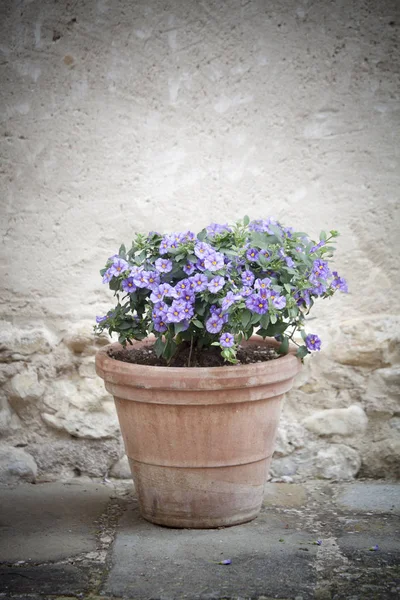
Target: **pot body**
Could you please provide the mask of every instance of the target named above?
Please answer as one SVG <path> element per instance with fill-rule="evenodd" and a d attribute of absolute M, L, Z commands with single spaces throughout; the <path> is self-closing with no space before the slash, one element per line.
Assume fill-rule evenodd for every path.
<path fill-rule="evenodd" d="M 301 363 L 294 355 L 290 354 L 275 360 L 247 365 L 206 368 L 179 368 L 146 366 L 127 363 L 110 358 L 106 352 L 112 347 L 120 348 L 118 343 L 100 349 L 96 357 L 96 371 L 104 380 L 106 388 L 114 397 L 125 447 L 139 499 L 141 514 L 147 520 L 165 526 L 191 528 L 207 528 L 233 525 L 246 522 L 256 517 L 262 505 L 265 484 L 272 456 L 284 393 L 290 389 Z M 136 344 L 142 346 L 154 342 L 147 340 Z M 264 343 L 260 340 L 251 340 L 247 343 Z"/>

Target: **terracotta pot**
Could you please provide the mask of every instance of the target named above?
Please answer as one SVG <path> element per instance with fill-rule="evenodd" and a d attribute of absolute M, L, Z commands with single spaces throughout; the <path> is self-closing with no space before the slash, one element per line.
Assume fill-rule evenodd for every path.
<path fill-rule="evenodd" d="M 96 357 L 96 372 L 104 380 L 106 388 L 114 397 L 125 447 L 138 496 L 142 516 L 149 521 L 170 527 L 205 528 L 234 525 L 254 519 L 260 510 L 263 499 L 264 487 L 273 451 L 283 396 L 289 390 L 301 364 L 293 353 L 264 363 L 221 367 L 187 368 L 146 366 L 127 363 L 110 358 L 107 353 L 110 348 L 121 348 L 118 343 L 101 348 Z M 140 347 L 154 342 L 147 340 L 136 344 Z M 264 343 L 258 338 L 247 343 Z"/>

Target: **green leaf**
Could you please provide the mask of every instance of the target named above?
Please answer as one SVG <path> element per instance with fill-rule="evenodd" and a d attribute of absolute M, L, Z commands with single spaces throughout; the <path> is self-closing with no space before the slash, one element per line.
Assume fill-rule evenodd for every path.
<path fill-rule="evenodd" d="M 254 315 L 253 313 L 250 323 L 252 325 L 254 325 L 259 323 L 261 319 L 261 315 L 257 313 L 255 313 Z"/>
<path fill-rule="evenodd" d="M 135 256 L 135 260 L 136 264 L 141 265 L 144 261 L 146 257 L 146 251 L 144 250 L 142 250 L 136 258 Z"/>
<path fill-rule="evenodd" d="M 168 338 L 164 348 L 163 356 L 169 361 L 175 353 L 177 346 L 175 342 L 170 338 Z"/>
<path fill-rule="evenodd" d="M 286 337 L 284 337 L 282 341 L 278 350 L 278 353 L 281 354 L 287 354 L 289 350 L 289 339 Z"/>
<path fill-rule="evenodd" d="M 255 333 L 258 335 L 264 338 L 268 336 L 268 332 L 267 329 L 263 328 L 261 328 Z"/>
<path fill-rule="evenodd" d="M 272 224 L 271 223 L 268 227 L 279 241 L 282 241 L 282 233 L 281 229 L 277 226 Z"/>
<path fill-rule="evenodd" d="M 296 356 L 301 359 L 303 359 L 309 352 L 306 346 L 303 346 L 299 347 L 296 353 Z"/>
<path fill-rule="evenodd" d="M 252 314 L 250 310 L 246 309 L 244 310 L 243 311 L 241 317 L 241 322 L 244 329 L 246 329 L 248 326 L 252 317 Z"/>
<path fill-rule="evenodd" d="M 275 324 L 277 321 L 277 315 L 274 313 L 273 312 L 270 316 L 270 320 L 271 324 Z"/>
<path fill-rule="evenodd" d="M 178 261 L 179 261 L 186 257 L 185 253 L 180 253 L 175 256 L 175 260 Z"/>
<path fill-rule="evenodd" d="M 250 221 L 250 219 L 248 215 L 245 215 L 243 219 L 243 224 L 246 228 L 249 225 Z"/>
<path fill-rule="evenodd" d="M 124 244 L 122 244 L 119 249 L 118 254 L 123 258 L 127 257 L 126 256 L 126 248 Z"/>
<path fill-rule="evenodd" d="M 327 237 L 327 235 L 325 231 L 321 231 L 319 237 L 320 241 L 325 241 Z"/>
<path fill-rule="evenodd" d="M 202 322 L 197 319 L 192 319 L 192 322 L 197 328 L 204 329 L 204 326 Z"/>
<path fill-rule="evenodd" d="M 180 322 L 178 323 L 174 323 L 174 327 L 175 335 L 177 335 L 181 332 L 186 328 L 186 324 L 184 322 Z"/>
<path fill-rule="evenodd" d="M 305 341 L 305 340 L 307 336 L 306 332 L 304 331 L 306 330 L 301 330 L 300 333 L 303 340 Z"/>
<path fill-rule="evenodd" d="M 207 236 L 207 232 L 205 228 L 200 232 L 198 233 L 197 238 L 200 241 L 204 241 L 204 240 Z"/>
<path fill-rule="evenodd" d="M 250 235 L 252 245 L 262 249 L 267 247 L 273 244 L 280 243 L 280 239 L 279 239 L 274 235 L 270 235 L 265 233 L 259 232 L 252 232 L 251 237 Z"/>
<path fill-rule="evenodd" d="M 260 322 L 260 324 L 263 329 L 267 329 L 269 325 L 270 321 L 269 315 L 270 314 L 266 313 L 262 315 Z"/>
<path fill-rule="evenodd" d="M 284 283 L 284 287 L 288 293 L 291 293 L 291 285 L 288 283 Z"/>
<path fill-rule="evenodd" d="M 158 358 L 163 354 L 165 344 L 163 341 L 162 337 L 158 337 L 155 343 L 154 348 L 156 354 Z"/>

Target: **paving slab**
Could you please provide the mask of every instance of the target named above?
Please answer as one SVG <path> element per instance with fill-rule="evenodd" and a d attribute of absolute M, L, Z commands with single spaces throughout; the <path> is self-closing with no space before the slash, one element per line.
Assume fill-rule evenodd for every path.
<path fill-rule="evenodd" d="M 135 502 L 122 517 L 112 555 L 112 568 L 103 590 L 104 594 L 140 598 L 161 598 L 165 600 L 176 598 L 205 598 L 257 597 L 261 595 L 282 598 L 302 596 L 304 600 L 313 597 L 312 591 L 316 576 L 312 564 L 317 552 L 312 533 L 303 528 L 300 532 L 296 530 L 298 515 L 279 515 L 265 511 L 254 521 L 239 526 L 209 530 L 195 530 L 162 528 L 147 522 L 140 517 L 138 507 Z M 232 561 L 230 565 L 220 565 L 219 562 L 228 559 Z"/>
<path fill-rule="evenodd" d="M 0 493 L 0 562 L 14 563 L 20 561 L 40 563 L 50 561 L 54 562 L 84 552 L 94 551 L 96 547 L 96 521 L 104 511 L 113 493 L 113 489 L 101 483 L 82 483 L 74 481 L 70 483 L 48 483 L 33 485 L 26 484 L 13 487 L 2 487 Z"/>
<path fill-rule="evenodd" d="M 400 492 L 399 485 L 394 484 L 355 482 L 356 483 L 346 484 L 339 487 L 339 492 L 336 498 L 337 505 L 345 509 L 355 511 L 363 511 L 386 512 L 396 514 L 400 514 Z"/>
<path fill-rule="evenodd" d="M 89 580 L 88 573 L 78 567 L 71 565 L 45 565 L 41 566 L 15 567 L 0 566 L 0 598 L 8 598 L 14 595 L 29 594 L 53 595 L 58 594 L 69 595 L 86 593 L 89 589 Z"/>

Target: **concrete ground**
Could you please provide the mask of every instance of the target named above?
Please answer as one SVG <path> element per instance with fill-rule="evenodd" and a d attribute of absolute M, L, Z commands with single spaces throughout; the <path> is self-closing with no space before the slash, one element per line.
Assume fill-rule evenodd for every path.
<path fill-rule="evenodd" d="M 48 483 L 0 488 L 0 600 L 16 598 L 30 600 L 79 598 L 89 600 L 116 598 L 166 600 L 183 598 L 204 600 L 250 598 L 265 600 L 272 598 L 298 600 L 358 600 L 400 598 L 399 560 L 400 554 L 399 520 L 400 504 L 400 484 L 362 481 L 347 483 L 310 482 L 303 484 L 267 483 L 264 506 L 259 517 L 249 524 L 213 530 L 174 530 L 150 524 L 141 518 L 131 485 L 121 483 L 85 481 L 81 478 L 67 483 Z M 229 566 L 218 563 L 225 559 L 231 559 Z"/>

